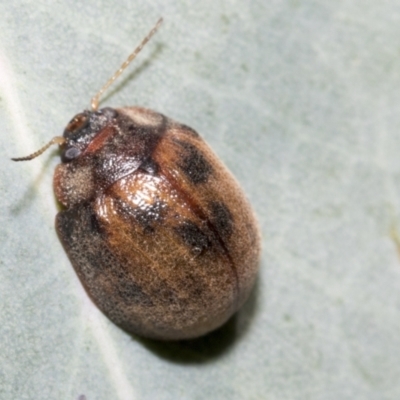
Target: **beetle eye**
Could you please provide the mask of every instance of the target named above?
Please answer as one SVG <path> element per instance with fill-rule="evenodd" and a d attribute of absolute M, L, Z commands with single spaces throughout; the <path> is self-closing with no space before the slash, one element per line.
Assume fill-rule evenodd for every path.
<path fill-rule="evenodd" d="M 66 150 L 63 155 L 63 161 L 66 162 L 70 161 L 74 159 L 80 155 L 81 153 L 80 149 L 79 149 L 75 147 L 71 147 L 67 149 Z"/>
<path fill-rule="evenodd" d="M 68 124 L 65 130 L 67 132 L 72 133 L 83 128 L 84 127 L 88 124 L 88 116 L 85 114 L 81 113 L 81 114 L 76 115 Z"/>

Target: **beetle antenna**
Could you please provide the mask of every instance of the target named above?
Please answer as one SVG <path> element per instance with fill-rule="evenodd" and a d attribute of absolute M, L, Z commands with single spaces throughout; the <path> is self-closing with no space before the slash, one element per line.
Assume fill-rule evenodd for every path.
<path fill-rule="evenodd" d="M 44 152 L 51 146 L 54 144 L 58 144 L 60 145 L 64 144 L 66 140 L 64 137 L 58 136 L 56 137 L 55 137 L 49 142 L 44 146 L 37 151 L 27 156 L 23 157 L 15 158 L 11 158 L 11 160 L 16 161 L 28 161 L 33 159 L 39 156 Z"/>
<path fill-rule="evenodd" d="M 160 18 L 144 39 L 142 41 L 137 48 L 133 51 L 122 65 L 91 100 L 91 105 L 92 111 L 96 111 L 98 108 L 100 99 L 103 94 L 123 72 L 136 57 L 146 44 L 152 37 L 156 32 L 162 23 L 164 18 Z"/>

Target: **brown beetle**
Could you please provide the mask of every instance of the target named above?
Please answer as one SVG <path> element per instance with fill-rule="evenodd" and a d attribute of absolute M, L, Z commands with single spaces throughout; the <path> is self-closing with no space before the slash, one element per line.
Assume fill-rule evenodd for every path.
<path fill-rule="evenodd" d="M 100 309 L 114 322 L 127 331 L 155 339 L 170 340 L 195 338 L 219 327 L 231 317 L 248 297 L 256 277 L 260 250 L 259 231 L 251 208 L 236 180 L 198 134 L 192 129 L 151 110 L 138 107 L 108 108 L 98 109 L 99 97 L 121 73 L 155 32 L 163 20 L 159 20 L 141 44 L 92 100 L 92 110 L 77 114 L 67 126 L 62 137 L 56 137 L 40 150 L 30 156 L 13 160 L 29 160 L 39 155 L 53 143 L 61 145 L 61 163 L 57 166 L 54 178 L 55 195 L 64 208 L 56 215 L 56 229 L 70 260 L 87 292 Z"/>

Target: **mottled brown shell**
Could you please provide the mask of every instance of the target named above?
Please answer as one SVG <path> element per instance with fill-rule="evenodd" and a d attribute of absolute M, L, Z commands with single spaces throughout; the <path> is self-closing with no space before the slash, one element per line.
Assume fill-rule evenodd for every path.
<path fill-rule="evenodd" d="M 73 119 L 64 132 L 66 143 L 62 152 L 62 163 L 57 166 L 54 179 L 54 187 L 57 198 L 65 208 L 56 216 L 56 228 L 65 249 L 82 283 L 93 300 L 110 319 L 125 330 L 147 337 L 168 340 L 195 338 L 221 326 L 247 299 L 256 277 L 260 247 L 258 229 L 250 206 L 237 182 L 206 144 L 194 130 L 153 111 L 136 107 L 116 109 L 107 108 L 94 112 L 86 111 Z"/>

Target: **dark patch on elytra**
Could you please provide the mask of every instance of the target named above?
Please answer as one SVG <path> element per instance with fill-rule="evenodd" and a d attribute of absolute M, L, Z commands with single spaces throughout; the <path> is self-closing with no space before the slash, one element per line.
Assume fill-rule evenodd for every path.
<path fill-rule="evenodd" d="M 203 294 L 206 289 L 205 287 L 206 285 L 203 280 L 196 276 L 192 273 L 186 273 L 184 281 L 181 282 L 183 286 L 181 290 L 190 293 L 191 296 L 199 297 Z"/>
<path fill-rule="evenodd" d="M 71 209 L 64 210 L 58 213 L 56 217 L 56 228 L 57 232 L 62 240 L 67 240 L 65 239 L 71 238 L 74 232 L 76 217 L 76 208 L 69 208 Z"/>
<path fill-rule="evenodd" d="M 100 223 L 91 203 L 82 203 L 75 207 L 71 207 L 62 211 L 57 214 L 56 223 L 56 228 L 59 235 L 66 240 L 70 241 L 74 237 L 75 237 L 78 231 L 80 233 L 86 231 L 89 236 L 93 235 L 100 236 L 103 232 Z"/>
<path fill-rule="evenodd" d="M 116 259 L 105 244 L 105 239 L 99 221 L 98 221 L 91 204 L 81 204 L 58 213 L 56 217 L 56 229 L 62 243 L 72 263 L 84 285 L 86 287 L 85 279 L 92 279 L 99 271 L 108 269 L 116 264 Z"/>
<path fill-rule="evenodd" d="M 127 277 L 123 279 L 118 279 L 118 283 L 116 286 L 119 295 L 124 302 L 129 305 L 131 304 L 145 306 L 153 306 L 153 303 L 150 297 L 144 292 L 140 286 Z"/>
<path fill-rule="evenodd" d="M 173 304 L 177 304 L 179 300 L 174 292 L 165 281 L 159 281 L 155 287 L 147 286 L 144 287 L 150 291 L 146 292 L 140 284 L 136 283 L 128 273 L 122 269 L 117 270 L 109 271 L 118 282 L 115 286 L 121 299 L 128 305 L 136 304 L 137 305 L 150 307 L 162 303 L 170 305 Z"/>
<path fill-rule="evenodd" d="M 186 220 L 182 224 L 175 228 L 176 233 L 180 236 L 184 243 L 190 248 L 193 253 L 198 255 L 202 253 L 206 250 L 211 247 L 211 242 L 207 235 L 194 223 L 192 221 Z"/>
<path fill-rule="evenodd" d="M 173 289 L 169 287 L 167 283 L 163 281 L 164 282 L 160 282 L 158 286 L 153 290 L 153 294 L 154 298 L 157 298 L 158 302 L 170 305 L 177 304 L 181 301 L 176 295 Z"/>
<path fill-rule="evenodd" d="M 165 218 L 167 211 L 167 204 L 161 200 L 157 200 L 150 204 L 146 204 L 141 206 L 133 207 L 120 199 L 117 203 L 119 210 L 124 217 L 129 219 L 133 219 L 143 227 L 144 233 L 149 234 L 154 232 L 156 225 L 162 222 Z"/>
<path fill-rule="evenodd" d="M 92 212 L 90 215 L 90 227 L 92 232 L 95 233 L 102 234 L 103 232 L 103 228 L 102 230 L 101 224 L 96 213 Z"/>
<path fill-rule="evenodd" d="M 229 238 L 232 233 L 234 224 L 232 215 L 225 203 L 216 201 L 209 204 L 209 209 L 211 214 L 210 217 L 211 222 L 215 228 L 220 238 L 224 240 Z"/>
<path fill-rule="evenodd" d="M 201 152 L 197 147 L 187 142 L 181 141 L 176 141 L 184 150 L 182 157 L 178 165 L 190 181 L 195 184 L 205 183 L 212 172 L 213 168 Z"/>

